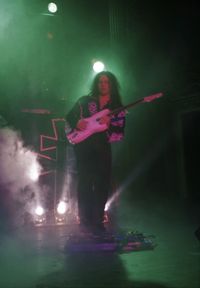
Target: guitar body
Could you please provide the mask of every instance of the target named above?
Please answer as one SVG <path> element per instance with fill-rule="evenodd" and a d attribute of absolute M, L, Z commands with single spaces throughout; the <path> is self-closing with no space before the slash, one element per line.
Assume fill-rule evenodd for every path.
<path fill-rule="evenodd" d="M 100 124 L 99 121 L 101 118 L 109 114 L 111 110 L 107 109 L 101 110 L 103 111 L 98 112 L 90 117 L 86 118 L 83 119 L 86 121 L 87 121 L 87 127 L 86 129 L 82 131 L 77 129 L 75 129 L 70 133 L 67 136 L 68 141 L 72 144 L 77 144 L 83 141 L 89 137 L 93 134 L 107 130 L 107 128 L 108 128 L 106 124 Z"/>

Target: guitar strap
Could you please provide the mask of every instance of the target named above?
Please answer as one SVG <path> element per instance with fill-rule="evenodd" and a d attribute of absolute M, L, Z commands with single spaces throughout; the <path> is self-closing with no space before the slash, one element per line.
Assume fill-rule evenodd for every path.
<path fill-rule="evenodd" d="M 79 100 L 80 113 L 80 119 L 84 118 L 83 117 L 83 108 Z"/>

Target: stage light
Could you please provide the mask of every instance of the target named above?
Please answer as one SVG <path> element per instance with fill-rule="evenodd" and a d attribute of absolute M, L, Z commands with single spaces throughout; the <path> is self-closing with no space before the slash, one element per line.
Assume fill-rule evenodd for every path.
<path fill-rule="evenodd" d="M 105 210 L 104 212 L 103 223 L 105 223 L 109 222 L 109 219 L 108 214 Z"/>
<path fill-rule="evenodd" d="M 36 206 L 35 213 L 37 216 L 42 216 L 44 213 L 45 212 L 43 207 L 39 206 L 37 208 Z"/>
<path fill-rule="evenodd" d="M 67 210 L 67 206 L 66 202 L 62 201 L 58 204 L 57 209 L 57 213 L 60 214 L 65 214 Z"/>
<path fill-rule="evenodd" d="M 33 218 L 34 220 L 35 225 L 38 226 L 38 225 L 40 226 L 45 224 L 46 222 L 46 214 L 44 208 L 40 206 L 38 206 L 37 208 L 36 206 L 35 213 L 35 214 Z"/>
<path fill-rule="evenodd" d="M 54 13 L 58 12 L 57 11 L 57 5 L 54 3 L 52 2 L 48 4 L 48 8 L 49 12 Z"/>
<path fill-rule="evenodd" d="M 110 206 L 110 202 L 107 202 L 104 209 L 105 212 L 108 211 L 108 210 Z"/>
<path fill-rule="evenodd" d="M 105 67 L 103 63 L 99 61 L 96 61 L 93 65 L 93 70 L 97 73 L 98 73 L 104 70 Z"/>
<path fill-rule="evenodd" d="M 60 201 L 57 207 L 57 213 L 55 214 L 55 218 L 56 224 L 61 225 L 66 224 L 66 217 L 67 207 L 67 203 L 63 201 Z"/>

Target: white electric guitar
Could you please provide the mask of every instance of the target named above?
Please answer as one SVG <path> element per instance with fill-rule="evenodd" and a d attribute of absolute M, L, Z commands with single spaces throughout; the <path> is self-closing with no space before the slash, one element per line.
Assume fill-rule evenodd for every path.
<path fill-rule="evenodd" d="M 125 106 L 120 107 L 112 111 L 108 110 L 110 109 L 105 109 L 101 111 L 96 113 L 90 117 L 86 118 L 83 120 L 87 121 L 87 125 L 86 129 L 82 130 L 75 129 L 71 132 L 66 135 L 68 140 L 71 144 L 77 144 L 83 141 L 95 133 L 102 132 L 108 129 L 108 128 L 107 124 L 100 124 L 99 121 L 102 117 L 106 116 L 110 116 L 120 112 L 120 111 L 124 111 L 129 108 L 134 106 L 140 103 L 149 102 L 153 101 L 155 99 L 159 98 L 163 96 L 163 93 L 158 93 L 143 98 L 136 101 Z"/>

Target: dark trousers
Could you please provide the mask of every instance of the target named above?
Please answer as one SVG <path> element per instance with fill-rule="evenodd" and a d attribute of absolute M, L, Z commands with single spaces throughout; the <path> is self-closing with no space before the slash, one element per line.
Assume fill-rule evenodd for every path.
<path fill-rule="evenodd" d="M 83 142 L 80 143 L 75 146 L 75 150 L 77 162 L 77 166 L 79 178 L 77 195 L 78 197 L 78 205 L 80 221 L 82 224 L 91 225 L 97 225 L 102 223 L 103 219 L 105 205 L 107 200 L 111 184 L 111 148 L 110 144 L 106 141 L 105 135 L 94 135 Z"/>

